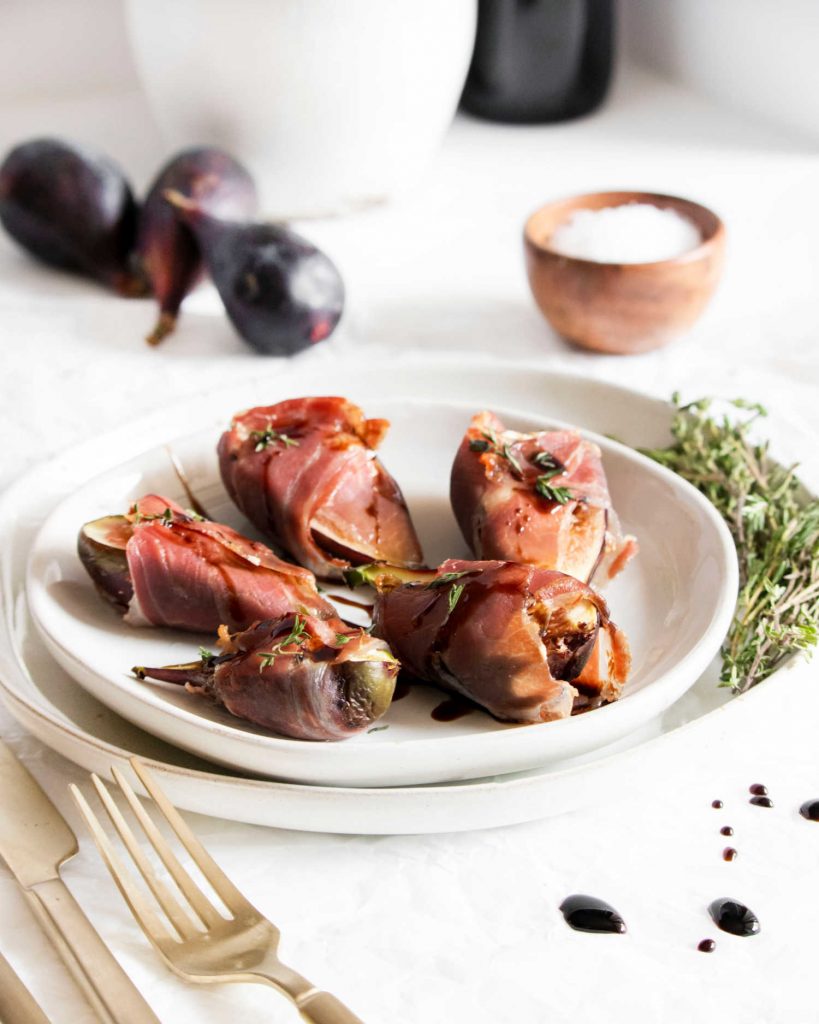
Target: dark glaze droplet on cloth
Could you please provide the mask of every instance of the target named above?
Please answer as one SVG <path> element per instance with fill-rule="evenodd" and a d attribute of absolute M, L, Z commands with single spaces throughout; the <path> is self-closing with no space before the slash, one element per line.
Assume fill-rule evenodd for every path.
<path fill-rule="evenodd" d="M 626 924 L 620 914 L 609 904 L 598 898 L 581 894 L 573 894 L 566 898 L 559 907 L 567 923 L 575 930 L 599 933 L 623 933 L 627 931 Z"/>

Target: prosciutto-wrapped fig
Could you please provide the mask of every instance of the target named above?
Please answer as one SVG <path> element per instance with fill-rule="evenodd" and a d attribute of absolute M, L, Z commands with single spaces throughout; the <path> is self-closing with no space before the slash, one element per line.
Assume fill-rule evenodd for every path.
<path fill-rule="evenodd" d="M 110 515 L 83 525 L 78 538 L 78 555 L 100 593 L 133 625 L 169 626 L 199 632 L 215 632 L 223 623 L 233 630 L 244 629 L 257 620 L 275 618 L 295 608 L 322 619 L 336 616 L 335 608 L 319 595 L 312 572 L 279 560 L 266 546 L 248 539 L 229 527 L 202 518 L 162 496 L 149 495 L 136 502 L 127 515 Z"/>
<path fill-rule="evenodd" d="M 218 448 L 222 478 L 229 495 L 250 521 L 297 561 L 323 578 L 340 579 L 348 567 L 380 560 L 411 567 L 422 565 L 422 552 L 401 491 L 374 453 L 390 425 L 385 419 L 366 419 L 361 409 L 340 397 L 314 397 L 289 400 L 267 407 L 257 407 L 236 416 L 220 440 Z"/>
<path fill-rule="evenodd" d="M 376 565 L 349 571 L 348 583 L 370 582 L 377 588 L 373 633 L 386 641 L 403 666 L 420 679 L 450 688 L 481 705 L 498 719 L 516 722 L 543 722 L 568 717 L 572 712 L 618 699 L 630 668 L 630 650 L 624 634 L 611 622 L 605 601 L 591 587 L 564 573 L 510 562 L 448 560 L 435 571 L 423 573 L 393 572 L 390 566 Z"/>
<path fill-rule="evenodd" d="M 340 740 L 363 731 L 384 714 L 391 702 L 399 666 L 386 644 L 360 629 L 352 629 L 339 620 L 323 620 L 307 615 L 290 614 L 272 621 L 261 622 L 235 635 L 219 630 L 224 653 L 215 655 L 204 652 L 202 659 L 192 664 L 150 668 L 140 666 L 132 669 L 137 676 L 185 685 L 189 691 L 212 699 L 233 714 L 288 737 L 311 740 Z"/>
<path fill-rule="evenodd" d="M 452 507 L 464 537 L 477 558 L 508 560 L 561 571 L 588 583 L 593 577 L 602 583 L 616 575 L 639 550 L 635 537 L 623 535 L 610 499 L 599 447 L 572 430 L 545 431 L 526 434 L 508 430 L 493 413 L 485 411 L 474 416 L 457 453 L 452 468 L 450 492 Z"/>

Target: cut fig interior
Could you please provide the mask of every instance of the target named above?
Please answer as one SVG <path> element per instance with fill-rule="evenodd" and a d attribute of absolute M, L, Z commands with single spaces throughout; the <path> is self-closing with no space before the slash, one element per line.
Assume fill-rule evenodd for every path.
<path fill-rule="evenodd" d="M 580 675 L 590 656 L 598 635 L 600 623 L 599 611 L 591 601 L 582 599 L 569 605 L 556 607 L 534 600 L 528 614 L 538 623 L 541 638 L 546 649 L 549 668 L 553 678 L 570 681 Z"/>
<path fill-rule="evenodd" d="M 126 611 L 133 596 L 133 588 L 126 553 L 126 547 L 132 535 L 133 527 L 127 517 L 120 515 L 109 515 L 84 524 L 78 536 L 78 555 L 100 594 L 118 609 Z"/>

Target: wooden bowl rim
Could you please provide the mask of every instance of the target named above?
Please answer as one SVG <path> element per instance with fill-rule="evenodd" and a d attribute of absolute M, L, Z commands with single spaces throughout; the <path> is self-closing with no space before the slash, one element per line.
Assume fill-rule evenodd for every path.
<path fill-rule="evenodd" d="M 713 210 L 693 200 L 669 194 L 640 191 L 612 190 L 571 195 L 545 203 L 528 216 L 524 225 L 524 242 L 538 254 L 587 267 L 620 267 L 624 270 L 669 267 L 696 261 L 704 257 L 725 239 L 725 227 L 723 221 Z M 681 213 L 684 208 L 700 210 L 707 218 L 713 218 L 712 228 L 703 238 L 699 245 L 677 256 L 662 260 L 641 262 L 605 262 L 567 255 L 555 251 L 542 241 L 533 237 L 533 226 L 547 212 L 568 204 L 575 204 L 575 209 L 596 208 L 592 206 L 584 206 L 584 201 L 604 199 L 612 199 L 611 206 L 626 205 L 630 202 L 646 202 L 656 206 L 655 199 Z"/>

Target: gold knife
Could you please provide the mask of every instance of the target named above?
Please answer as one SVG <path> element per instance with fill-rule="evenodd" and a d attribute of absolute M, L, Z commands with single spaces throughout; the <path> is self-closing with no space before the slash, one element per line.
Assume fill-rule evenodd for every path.
<path fill-rule="evenodd" d="M 76 837 L 57 809 L 33 777 L 22 765 L 7 746 L 0 741 L 0 854 L 26 895 L 44 928 L 89 1001 L 105 1024 L 161 1024 L 91 924 L 59 876 L 59 867 L 79 851 Z"/>
<path fill-rule="evenodd" d="M 0 1023 L 5 1024 L 49 1024 L 48 1019 L 31 994 L 5 958 L 0 953 Z"/>

